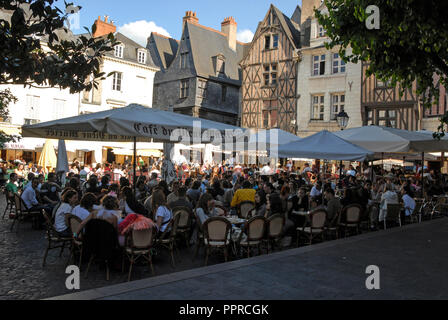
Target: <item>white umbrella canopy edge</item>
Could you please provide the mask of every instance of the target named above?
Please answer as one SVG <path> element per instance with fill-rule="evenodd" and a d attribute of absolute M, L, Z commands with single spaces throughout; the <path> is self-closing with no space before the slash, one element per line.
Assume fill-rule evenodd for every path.
<path fill-rule="evenodd" d="M 378 153 L 405 153 L 426 152 L 448 151 L 448 139 L 437 140 L 427 133 L 399 129 L 387 127 L 370 125 L 356 128 L 347 129 L 343 131 L 335 132 L 336 135 L 342 138 L 366 149 Z"/>
<path fill-rule="evenodd" d="M 324 130 L 313 135 L 291 143 L 279 146 L 277 156 L 281 158 L 305 158 L 331 160 L 354 161 L 362 161 L 371 159 L 373 157 L 374 153 L 343 139 L 328 131 Z"/>
<path fill-rule="evenodd" d="M 140 105 L 132 104 L 123 108 L 109 110 L 46 122 L 22 127 L 22 136 L 71 140 L 98 141 L 110 141 L 129 142 L 135 140 L 139 142 L 148 142 L 152 140 L 162 142 L 174 142 L 173 137 L 181 141 L 192 140 L 197 143 L 204 141 L 216 141 L 221 143 L 226 138 L 231 138 L 236 134 L 233 132 L 242 133 L 242 128 L 213 121 L 146 107 Z"/>

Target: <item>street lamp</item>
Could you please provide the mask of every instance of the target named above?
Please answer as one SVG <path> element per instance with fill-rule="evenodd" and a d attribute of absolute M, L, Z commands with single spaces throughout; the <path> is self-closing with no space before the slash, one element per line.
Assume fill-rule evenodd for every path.
<path fill-rule="evenodd" d="M 349 119 L 349 118 L 348 114 L 344 111 L 342 111 L 336 116 L 339 127 L 343 130 L 347 127 Z"/>
<path fill-rule="evenodd" d="M 346 128 L 348 124 L 349 118 L 348 114 L 344 111 L 343 110 L 336 116 L 338 124 L 341 130 L 341 131 L 345 129 Z M 342 159 L 340 162 L 340 175 L 339 173 L 340 180 L 341 182 L 342 176 Z"/>

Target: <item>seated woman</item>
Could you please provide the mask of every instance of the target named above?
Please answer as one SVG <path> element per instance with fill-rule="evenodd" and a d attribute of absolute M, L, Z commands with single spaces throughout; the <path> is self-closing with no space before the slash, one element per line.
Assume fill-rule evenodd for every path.
<path fill-rule="evenodd" d="M 267 198 L 266 210 L 265 214 L 265 218 L 268 218 L 273 215 L 278 214 L 285 216 L 284 215 L 284 214 L 282 206 L 282 201 L 278 193 L 273 193 L 271 194 L 266 196 Z"/>
<path fill-rule="evenodd" d="M 158 189 L 153 192 L 152 198 L 152 204 L 151 206 L 155 215 L 156 226 L 158 230 L 158 237 L 167 230 L 166 236 L 168 236 L 170 229 L 167 229 L 169 223 L 173 217 L 172 212 L 168 207 L 165 194 L 162 189 Z"/>
<path fill-rule="evenodd" d="M 143 215 L 147 215 L 148 213 L 144 206 L 140 203 L 138 202 L 134 196 L 132 189 L 129 187 L 125 187 L 121 189 L 120 196 L 121 196 L 120 203 L 120 208 L 125 214 L 123 215 L 129 215 L 127 214 L 135 213 Z"/>
<path fill-rule="evenodd" d="M 95 204 L 97 200 L 96 196 L 92 193 L 87 193 L 80 199 L 80 204 L 73 209 L 72 214 L 78 217 L 83 221 L 88 218 L 91 213 L 93 212 Z"/>
<path fill-rule="evenodd" d="M 210 193 L 204 193 L 200 198 L 196 208 L 196 214 L 199 220 L 201 225 L 205 222 L 208 218 L 218 216 L 218 212 L 215 207 L 215 201 Z"/>
<path fill-rule="evenodd" d="M 255 198 L 255 211 L 254 215 L 259 216 L 265 216 L 266 210 L 266 195 L 264 191 L 262 190 L 260 190 L 256 193 Z"/>
<path fill-rule="evenodd" d="M 387 212 L 387 205 L 390 204 L 397 204 L 399 203 L 398 198 L 398 196 L 393 185 L 389 183 L 387 183 L 384 187 L 384 191 L 381 197 L 380 209 L 379 216 L 379 222 L 381 222 L 386 218 Z"/>
<path fill-rule="evenodd" d="M 65 215 L 71 213 L 73 209 L 77 204 L 78 200 L 78 194 L 75 190 L 70 190 L 65 192 L 63 198 L 62 203 L 59 207 L 55 215 L 54 227 L 60 236 L 65 237 L 71 237 L 71 233 L 70 228 L 66 225 L 65 220 Z"/>
<path fill-rule="evenodd" d="M 119 204 L 117 198 L 113 196 L 105 196 L 101 201 L 101 206 L 96 211 L 94 206 L 93 209 L 94 209 L 86 219 L 81 223 L 80 230 L 92 219 L 101 219 L 106 221 L 110 223 L 117 229 L 119 221 L 121 218 L 121 212 L 117 209 L 119 209 Z"/>

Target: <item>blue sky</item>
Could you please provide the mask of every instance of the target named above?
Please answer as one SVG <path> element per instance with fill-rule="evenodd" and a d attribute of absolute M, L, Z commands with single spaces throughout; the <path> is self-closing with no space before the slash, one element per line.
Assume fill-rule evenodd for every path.
<path fill-rule="evenodd" d="M 220 24 L 225 17 L 233 16 L 238 24 L 239 40 L 244 41 L 250 41 L 251 33 L 255 32 L 258 22 L 263 19 L 271 3 L 288 16 L 292 15 L 297 5 L 301 5 L 302 0 L 279 0 L 275 2 L 264 0 L 227 0 L 223 1 L 211 0 L 196 0 L 192 1 L 178 0 L 163 1 L 159 0 L 129 0 L 125 1 L 111 0 L 70 0 L 76 5 L 80 5 L 82 9 L 79 14 L 81 27 L 86 26 L 90 27 L 98 17 L 108 15 L 115 23 L 119 27 L 119 31 L 141 43 L 152 30 L 178 39 L 180 38 L 182 18 L 187 10 L 196 11 L 200 24 L 220 30 Z M 74 30 L 75 33 L 80 33 L 84 30 Z M 60 0 L 58 2 L 64 3 Z"/>

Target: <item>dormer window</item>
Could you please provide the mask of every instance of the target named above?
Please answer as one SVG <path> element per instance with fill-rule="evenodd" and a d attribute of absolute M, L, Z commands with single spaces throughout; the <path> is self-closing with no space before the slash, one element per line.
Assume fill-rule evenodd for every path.
<path fill-rule="evenodd" d="M 219 55 L 212 57 L 213 64 L 216 75 L 217 76 L 225 76 L 225 58 L 223 55 L 219 54 Z"/>
<path fill-rule="evenodd" d="M 142 50 L 139 50 L 138 53 L 138 63 L 145 64 L 146 62 L 146 52 Z"/>
<path fill-rule="evenodd" d="M 123 58 L 124 46 L 122 45 L 116 45 L 114 49 L 115 49 L 114 56 L 115 54 L 115 57 L 119 58 Z"/>
<path fill-rule="evenodd" d="M 180 59 L 181 57 L 180 64 L 180 68 L 183 69 L 187 69 L 188 67 L 188 55 L 189 53 L 188 52 L 184 52 L 180 54 Z"/>

